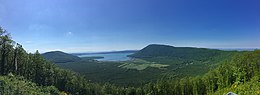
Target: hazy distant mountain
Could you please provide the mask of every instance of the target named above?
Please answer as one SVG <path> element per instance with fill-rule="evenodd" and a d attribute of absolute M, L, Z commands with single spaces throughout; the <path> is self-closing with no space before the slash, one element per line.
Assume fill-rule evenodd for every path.
<path fill-rule="evenodd" d="M 41 55 L 45 58 L 45 59 L 55 63 L 62 63 L 71 62 L 75 62 L 81 60 L 79 57 L 66 53 L 59 51 L 53 51 L 51 52 L 47 52 Z"/>
<path fill-rule="evenodd" d="M 257 48 L 218 48 L 219 50 L 230 51 L 249 51 L 260 50 Z"/>

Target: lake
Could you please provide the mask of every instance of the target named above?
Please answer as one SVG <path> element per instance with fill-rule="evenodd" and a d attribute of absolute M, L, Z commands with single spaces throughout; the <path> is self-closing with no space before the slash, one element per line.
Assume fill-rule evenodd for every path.
<path fill-rule="evenodd" d="M 134 54 L 132 53 L 105 53 L 103 54 L 91 54 L 77 55 L 80 57 L 97 57 L 98 56 L 103 57 L 105 58 L 97 59 L 95 60 L 102 61 L 126 61 L 131 59 L 132 58 L 126 56 L 129 55 Z"/>

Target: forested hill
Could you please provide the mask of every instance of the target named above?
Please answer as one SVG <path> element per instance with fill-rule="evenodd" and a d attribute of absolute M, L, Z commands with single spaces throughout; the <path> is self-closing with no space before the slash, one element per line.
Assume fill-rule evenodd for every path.
<path fill-rule="evenodd" d="M 185 47 L 175 47 L 167 45 L 151 44 L 142 49 L 138 52 L 132 55 L 130 55 L 130 57 L 139 58 L 144 58 L 161 57 L 176 57 L 186 59 L 195 59 L 199 57 L 201 58 L 206 57 L 214 56 L 220 53 L 221 52 L 220 50 L 212 49 L 201 48 Z"/>
<path fill-rule="evenodd" d="M 47 52 L 41 55 L 44 57 L 44 58 L 52 62 L 57 63 L 62 63 L 71 62 L 75 62 L 80 60 L 82 59 L 78 57 L 70 54 L 59 51 L 53 51 L 51 52 Z"/>

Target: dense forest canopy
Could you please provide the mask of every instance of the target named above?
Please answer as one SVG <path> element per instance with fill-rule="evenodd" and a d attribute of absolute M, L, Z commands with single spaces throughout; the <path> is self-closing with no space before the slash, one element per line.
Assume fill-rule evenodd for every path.
<path fill-rule="evenodd" d="M 103 84 L 103 83 L 92 82 L 86 79 L 90 76 L 84 76 L 70 70 L 62 69 L 56 65 L 50 62 L 45 60 L 37 50 L 34 54 L 26 52 L 21 45 L 12 40 L 10 35 L 2 28 L 0 28 L 0 74 L 0 94 L 7 95 L 15 95 L 19 94 L 23 95 L 27 95 L 31 94 L 36 95 L 58 95 L 56 94 L 65 95 L 69 94 L 76 95 L 218 95 L 225 94 L 229 92 L 233 92 L 240 95 L 260 95 L 260 50 L 251 51 L 235 52 L 226 60 L 219 62 L 216 68 L 212 69 L 207 73 L 200 76 L 194 77 L 185 77 L 178 79 L 162 79 L 155 82 L 148 83 L 138 87 L 126 87 L 116 86 L 112 84 L 108 83 Z M 184 58 L 189 58 L 198 51 L 189 50 L 191 51 L 186 51 L 190 54 L 187 56 L 181 56 Z M 170 56 L 175 55 L 173 54 L 169 54 Z M 200 51 L 206 50 L 205 48 Z M 168 48 L 174 48 L 173 46 Z M 215 54 L 216 52 L 212 53 Z"/>
<path fill-rule="evenodd" d="M 87 79 L 95 82 L 104 83 L 112 83 L 116 85 L 123 86 L 133 86 L 137 87 L 149 83 L 153 83 L 162 78 L 167 79 L 179 79 L 184 77 L 193 76 L 203 75 L 211 69 L 213 69 L 217 67 L 221 61 L 228 60 L 237 51 L 224 51 L 218 50 L 197 48 L 181 47 L 174 47 L 166 45 L 157 45 L 151 44 L 132 55 L 128 55 L 132 58 L 130 60 L 115 62 L 104 61 L 86 60 L 91 58 L 81 58 L 81 60 L 76 62 L 65 62 L 57 65 L 63 68 L 70 69 L 86 76 L 88 76 Z M 48 57 L 52 58 L 56 56 L 51 55 Z M 62 58 L 66 58 L 65 56 Z"/>

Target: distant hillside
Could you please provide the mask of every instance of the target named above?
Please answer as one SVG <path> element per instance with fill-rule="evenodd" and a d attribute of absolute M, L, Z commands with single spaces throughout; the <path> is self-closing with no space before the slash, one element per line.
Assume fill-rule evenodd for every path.
<path fill-rule="evenodd" d="M 79 57 L 69 54 L 59 51 L 51 51 L 53 52 L 49 52 L 42 54 L 43 57 L 48 60 L 55 63 L 62 63 L 71 62 L 75 62 L 81 60 Z"/>
<path fill-rule="evenodd" d="M 184 47 L 175 47 L 167 45 L 164 45 L 152 44 L 147 46 L 138 52 L 134 53 L 136 54 L 129 55 L 130 57 L 139 58 L 145 58 L 162 57 L 177 57 L 183 59 L 188 59 L 205 58 L 210 56 L 214 56 L 221 52 L 219 51 L 221 50 L 211 49 L 202 48 Z"/>

